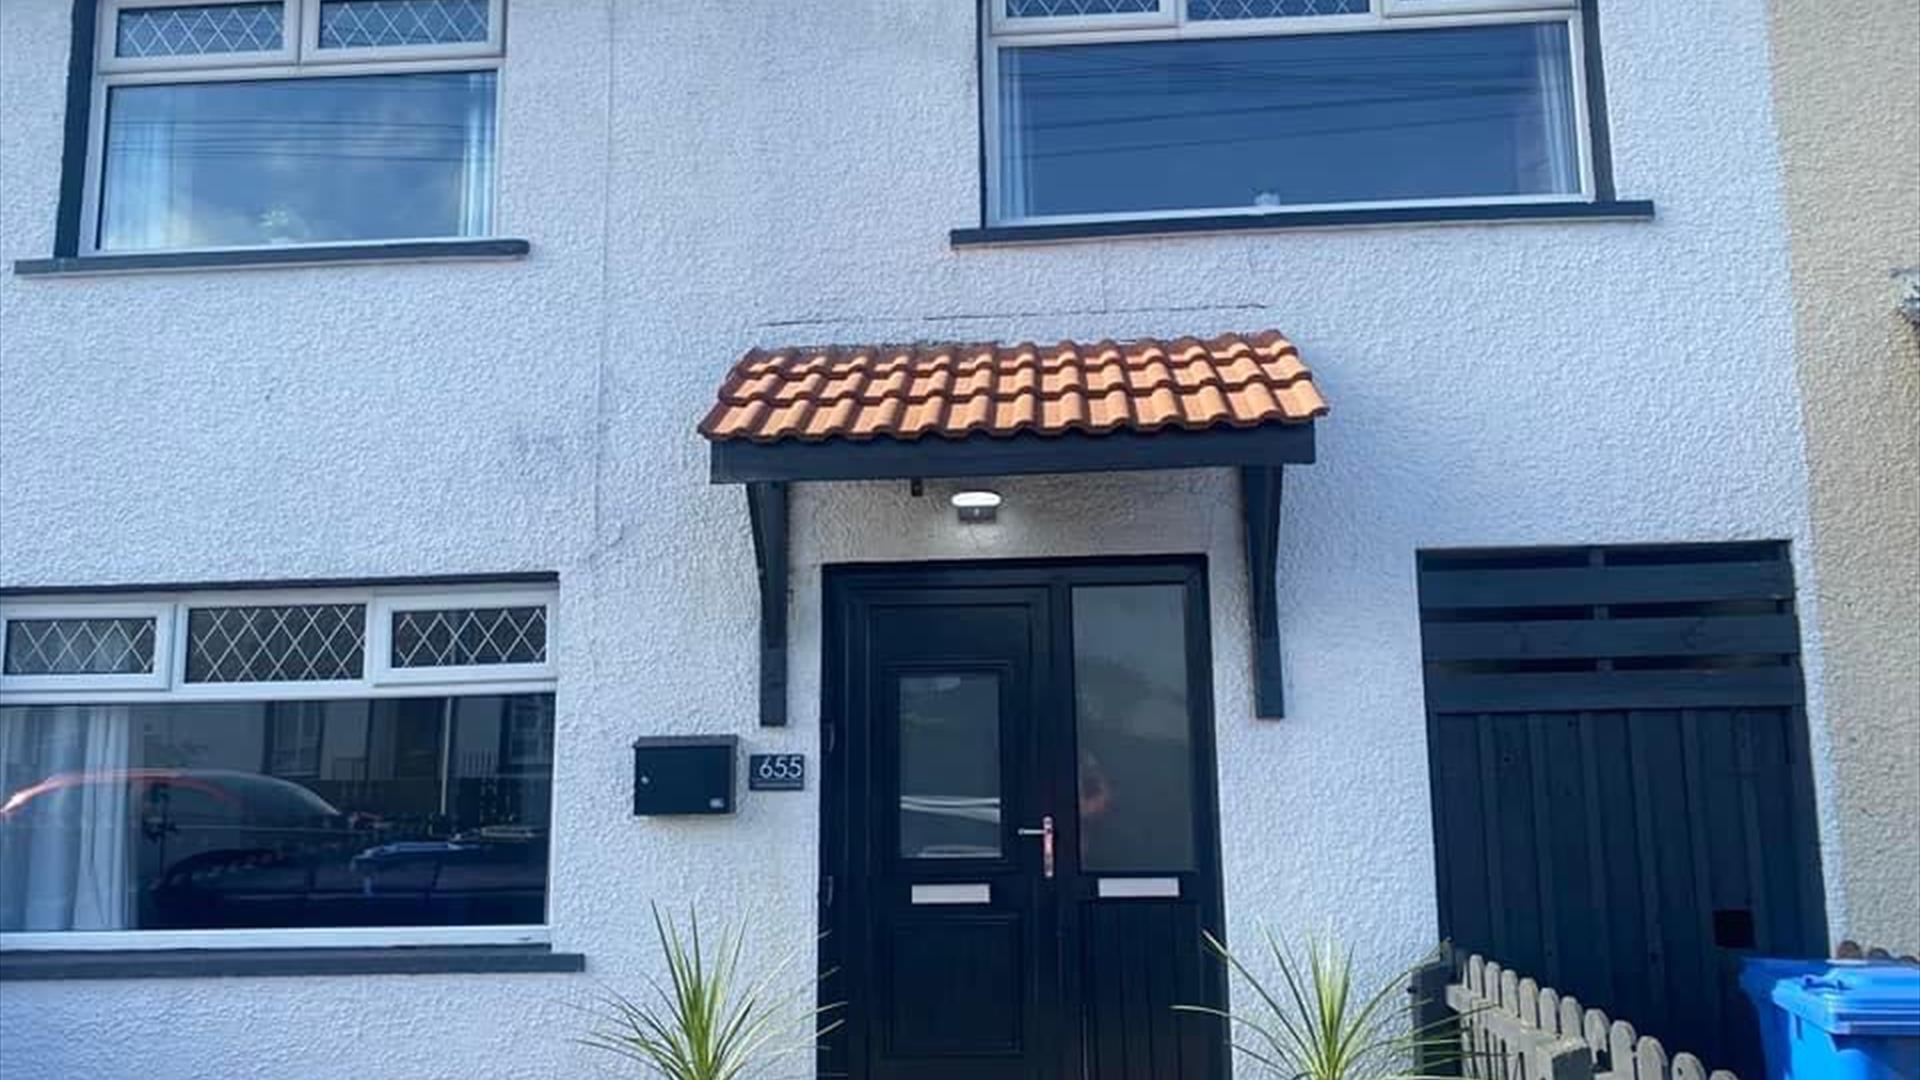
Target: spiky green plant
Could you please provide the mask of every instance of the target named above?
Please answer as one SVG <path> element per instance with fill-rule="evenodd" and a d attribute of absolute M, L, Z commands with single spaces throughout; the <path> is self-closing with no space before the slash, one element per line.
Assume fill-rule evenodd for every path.
<path fill-rule="evenodd" d="M 1420 1070 L 1461 1060 L 1460 1025 L 1455 1017 L 1418 1028 L 1392 1006 L 1411 977 L 1432 959 L 1426 959 L 1387 979 L 1369 995 L 1358 987 L 1351 953 L 1326 937 L 1307 940 L 1304 961 L 1269 931 L 1263 934 L 1274 972 L 1258 974 L 1209 932 L 1205 944 L 1226 963 L 1236 982 L 1252 992 L 1251 1006 L 1229 1011 L 1199 1006 L 1175 1006 L 1179 1010 L 1220 1016 L 1230 1024 L 1234 1049 L 1277 1080 L 1443 1080 Z"/>
<path fill-rule="evenodd" d="M 763 1075 L 777 1063 L 817 1049 L 818 1041 L 840 1023 L 820 1024 L 838 1005 L 815 1006 L 815 981 L 791 976 L 801 952 L 788 952 L 749 983 L 743 975 L 744 936 L 738 927 L 723 933 L 717 945 L 704 938 L 697 914 L 689 912 L 687 932 L 655 905 L 652 912 L 657 936 L 668 967 L 666 981 L 648 977 L 649 997 L 636 1001 L 607 988 L 591 1011 L 597 1026 L 577 1042 L 639 1066 L 642 1075 L 668 1080 L 742 1080 Z"/>

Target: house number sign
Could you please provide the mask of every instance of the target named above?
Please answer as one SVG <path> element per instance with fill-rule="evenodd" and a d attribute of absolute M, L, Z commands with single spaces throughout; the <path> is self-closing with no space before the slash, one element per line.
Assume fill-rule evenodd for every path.
<path fill-rule="evenodd" d="M 754 754 L 749 757 L 749 790 L 774 791 L 796 791 L 805 789 L 806 763 L 804 754 L 794 753 L 790 754 Z"/>

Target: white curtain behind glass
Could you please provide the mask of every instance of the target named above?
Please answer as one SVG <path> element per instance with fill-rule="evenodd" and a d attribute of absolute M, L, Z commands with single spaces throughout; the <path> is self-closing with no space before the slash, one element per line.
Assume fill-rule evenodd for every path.
<path fill-rule="evenodd" d="M 106 930 L 131 928 L 133 918 L 133 882 L 130 793 L 127 778 L 133 733 L 126 706 L 82 706 L 25 709 L 0 726 L 0 775 L 11 778 L 17 790 L 60 777 L 60 781 L 16 805 L 0 828 L 0 931 Z M 0 792 L 0 802 L 13 798 L 15 791 Z"/>
<path fill-rule="evenodd" d="M 1008 49 L 1000 51 L 999 60 L 1002 67 L 998 105 L 999 141 L 999 182 L 997 216 L 1003 220 L 1015 220 L 1030 214 L 1032 173 L 1025 160 L 1027 146 L 1023 98 L 1016 66 L 1019 62 L 1020 50 Z"/>
<path fill-rule="evenodd" d="M 150 111 L 136 119 L 112 125 L 106 137 L 100 248 L 110 250 L 142 250 L 184 246 L 188 238 L 174 235 L 175 156 L 176 118 Z"/>
<path fill-rule="evenodd" d="M 1579 191 L 1578 158 L 1574 145 L 1576 121 L 1567 30 L 1564 24 L 1543 24 L 1536 29 L 1537 79 L 1543 123 L 1544 192 L 1557 194 L 1572 193 Z"/>
<path fill-rule="evenodd" d="M 495 96 L 489 87 L 486 92 L 471 94 L 465 120 L 464 181 L 461 211 L 460 236 L 483 236 L 492 232 L 493 198 L 495 187 Z M 475 77 L 491 83 L 491 75 Z"/>

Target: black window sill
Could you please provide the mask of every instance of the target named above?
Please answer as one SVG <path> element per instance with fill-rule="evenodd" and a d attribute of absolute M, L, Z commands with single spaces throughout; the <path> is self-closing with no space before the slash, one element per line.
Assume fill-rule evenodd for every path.
<path fill-rule="evenodd" d="M 1648 200 L 1418 207 L 1236 214 L 1061 224 L 1011 225 L 951 230 L 949 243 L 956 248 L 1117 238 L 1236 232 L 1264 232 L 1370 226 L 1578 221 L 1646 221 L 1655 217 L 1654 203 Z"/>
<path fill-rule="evenodd" d="M 530 244 L 526 239 L 491 238 L 479 239 L 404 241 L 387 243 L 290 246 L 184 252 L 82 256 L 16 260 L 12 269 L 17 276 L 42 277 L 251 268 L 304 267 L 325 265 L 436 261 L 490 261 L 520 259 L 529 254 Z"/>
<path fill-rule="evenodd" d="M 557 953 L 543 945 L 513 945 L 505 946 L 463 946 L 89 951 L 0 951 L 0 981 L 243 977 L 562 973 L 584 972 L 585 956 L 573 953 Z"/>

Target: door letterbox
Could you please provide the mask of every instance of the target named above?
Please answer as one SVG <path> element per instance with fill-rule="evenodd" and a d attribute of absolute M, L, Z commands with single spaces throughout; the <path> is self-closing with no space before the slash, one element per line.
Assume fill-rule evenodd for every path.
<path fill-rule="evenodd" d="M 640 816 L 729 814 L 735 810 L 735 784 L 738 738 L 734 736 L 645 737 L 635 741 L 634 814 Z"/>

